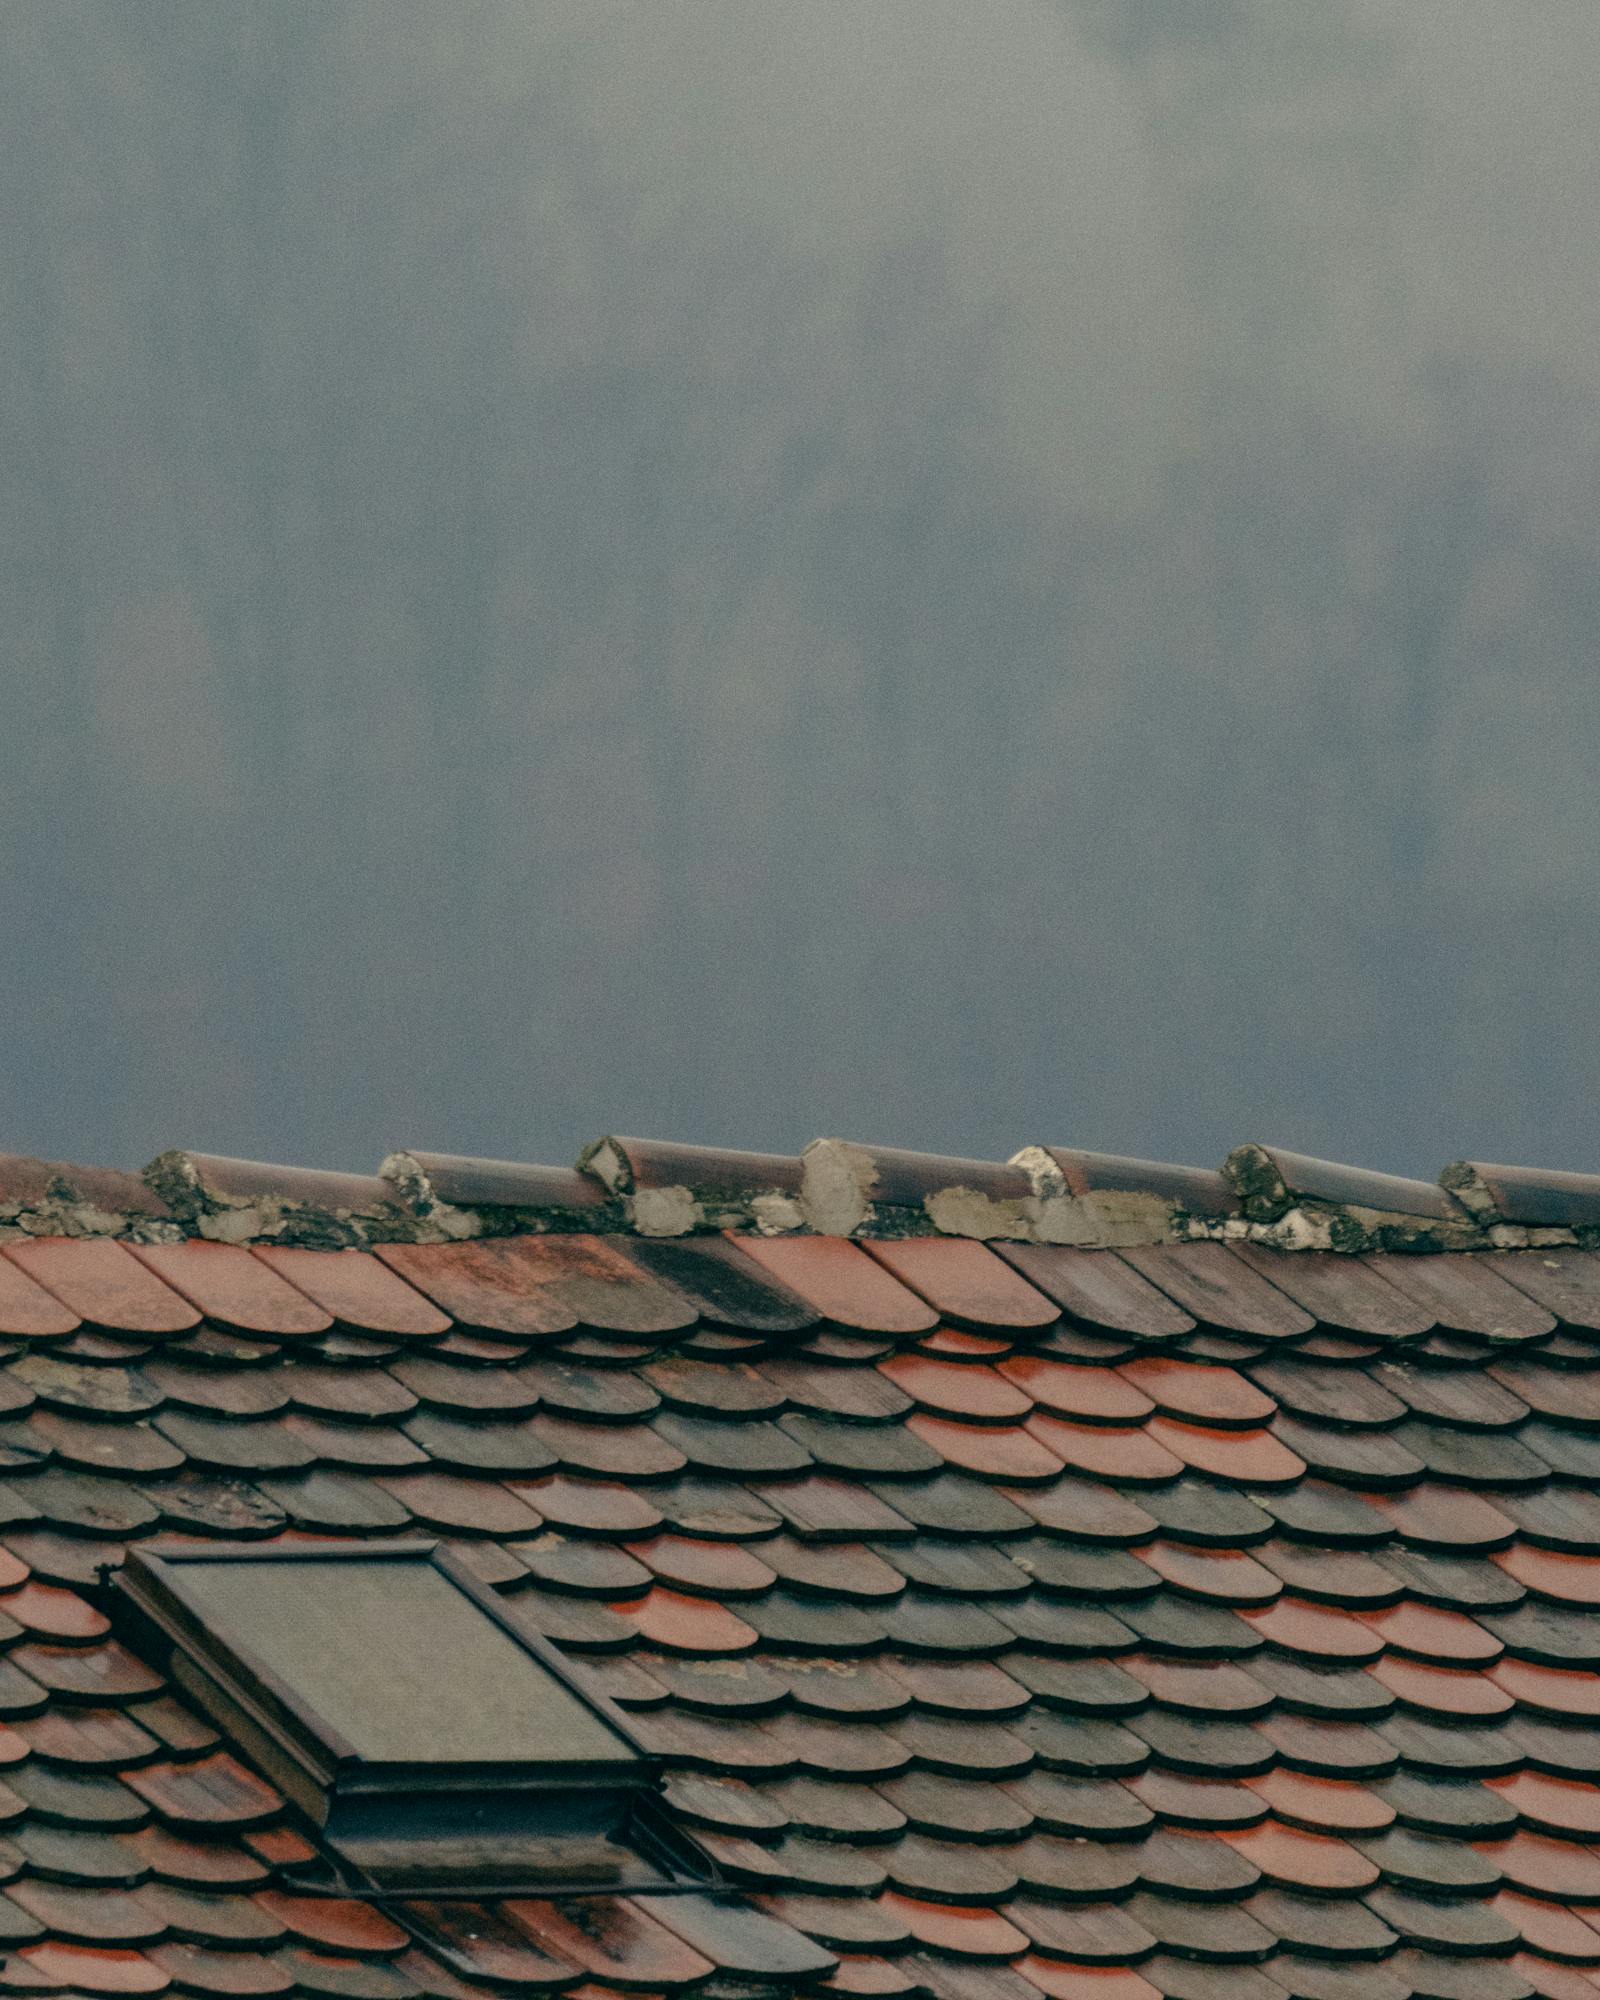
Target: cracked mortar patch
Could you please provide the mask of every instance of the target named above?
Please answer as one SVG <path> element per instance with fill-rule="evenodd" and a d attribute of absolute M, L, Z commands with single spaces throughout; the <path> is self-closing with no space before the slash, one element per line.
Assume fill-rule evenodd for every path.
<path fill-rule="evenodd" d="M 628 1217 L 639 1234 L 648 1237 L 674 1237 L 691 1233 L 703 1226 L 706 1220 L 704 1208 L 687 1186 L 669 1186 L 660 1188 L 641 1190 L 629 1197 L 625 1205 Z"/>
<path fill-rule="evenodd" d="M 877 1189 L 877 1172 L 869 1151 L 846 1140 L 816 1139 L 802 1153 L 802 1190 L 798 1206 L 810 1228 L 819 1235 L 848 1237 L 866 1228 L 874 1220 L 873 1198 Z"/>

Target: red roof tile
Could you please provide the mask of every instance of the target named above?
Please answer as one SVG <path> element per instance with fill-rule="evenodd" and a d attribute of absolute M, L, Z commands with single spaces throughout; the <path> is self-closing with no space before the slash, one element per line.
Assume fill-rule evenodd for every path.
<path fill-rule="evenodd" d="M 855 1244 L 832 1238 L 781 1238 L 739 1237 L 740 1249 L 827 1320 L 844 1327 L 905 1336 L 928 1330 L 938 1324 L 938 1314 Z"/>
<path fill-rule="evenodd" d="M 424 1339 L 449 1332 L 454 1321 L 370 1253 L 355 1249 L 322 1250 L 264 1244 L 253 1246 L 252 1254 L 341 1325 L 366 1332 Z"/>
<path fill-rule="evenodd" d="M 137 1258 L 213 1323 L 246 1332 L 285 1337 L 326 1332 L 333 1322 L 330 1315 L 241 1246 L 192 1239 L 181 1243 L 128 1246 Z"/>
<path fill-rule="evenodd" d="M 968 1239 L 923 1237 L 871 1243 L 865 1246 L 876 1260 L 944 1317 L 978 1327 L 1035 1328 L 1051 1325 L 1060 1315 L 1058 1306 L 985 1245 Z"/>
<path fill-rule="evenodd" d="M 37 1238 L 0 1245 L 1 1253 L 85 1322 L 127 1333 L 158 1335 L 184 1331 L 199 1324 L 200 1312 L 166 1285 L 121 1244 L 104 1239 Z"/>

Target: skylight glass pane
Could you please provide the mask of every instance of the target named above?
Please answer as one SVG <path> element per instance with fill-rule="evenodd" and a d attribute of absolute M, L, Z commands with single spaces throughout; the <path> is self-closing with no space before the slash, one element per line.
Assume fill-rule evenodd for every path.
<path fill-rule="evenodd" d="M 248 1654 L 301 1705 L 348 1743 L 359 1758 L 371 1762 L 615 1762 L 638 1753 L 444 1574 L 426 1560 L 356 1560 L 184 1561 L 181 1585 L 203 1617 L 215 1641 Z"/>

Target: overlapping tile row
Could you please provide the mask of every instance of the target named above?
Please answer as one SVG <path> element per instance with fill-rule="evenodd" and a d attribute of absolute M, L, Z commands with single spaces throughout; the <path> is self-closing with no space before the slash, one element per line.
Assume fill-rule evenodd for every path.
<path fill-rule="evenodd" d="M 363 1251 L 26 1239 L 0 1244 L 0 1905 L 5 1985 L 37 1991 L 447 1995 L 473 1990 L 931 1993 L 943 2000 L 1195 2000 L 1600 1994 L 1600 1259 L 1583 1250 L 1365 1259 L 1203 1244 L 1097 1251 L 928 1238 L 865 1245 L 818 1237 L 665 1242 L 577 1235 Z M 626 1709 L 670 1771 L 670 1798 L 737 1894 L 380 1910 L 290 1894 L 279 1872 L 303 1853 L 275 1798 L 106 1626 L 96 1581 L 133 1538 L 376 1535 L 438 1533 Z"/>

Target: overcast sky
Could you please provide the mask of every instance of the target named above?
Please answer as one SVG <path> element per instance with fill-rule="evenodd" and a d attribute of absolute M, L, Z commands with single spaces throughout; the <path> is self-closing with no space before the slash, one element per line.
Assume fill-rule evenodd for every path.
<path fill-rule="evenodd" d="M 167 1146 L 359 1168 L 399 1145 L 563 1161 L 604 1130 L 791 1151 L 819 1133 L 996 1158 L 1036 1140 L 1210 1163 L 1252 1137 L 1425 1175 L 1457 1155 L 1600 1170 L 1600 8 L 1568 0 L 450 0 L 10 0 L 0 13 L 0 920 L 0 1149 L 135 1166 Z"/>

